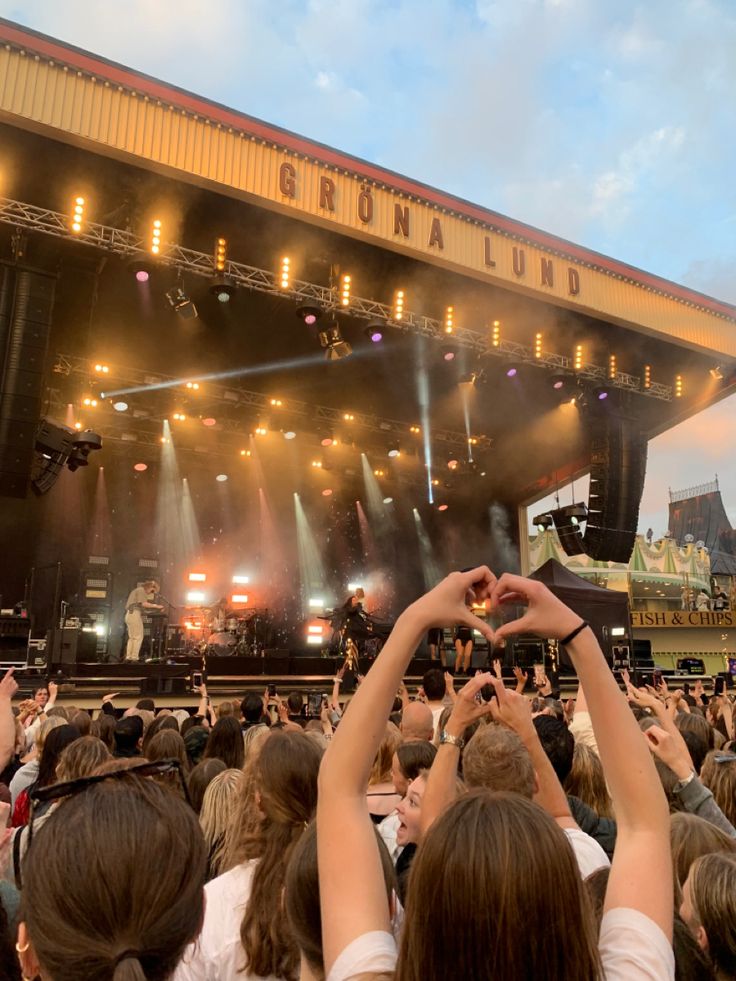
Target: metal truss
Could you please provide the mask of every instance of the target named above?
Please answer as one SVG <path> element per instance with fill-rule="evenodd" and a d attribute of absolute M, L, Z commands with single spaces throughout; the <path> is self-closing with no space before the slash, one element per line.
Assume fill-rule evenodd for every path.
<path fill-rule="evenodd" d="M 392 306 L 351 294 L 348 307 L 340 305 L 337 289 L 296 279 L 284 290 L 276 273 L 227 259 L 222 275 L 240 288 L 288 298 L 303 304 L 313 303 L 327 312 L 337 312 L 368 321 L 376 319 L 390 324 L 393 328 L 469 349 L 480 355 L 487 354 L 566 372 L 587 380 L 600 382 L 663 401 L 672 401 L 673 387 L 652 382 L 645 390 L 640 378 L 619 372 L 611 379 L 605 367 L 587 364 L 575 371 L 573 358 L 545 352 L 538 358 L 531 348 L 502 339 L 496 347 L 489 341 L 487 327 L 482 332 L 456 326 L 449 335 L 442 321 L 406 310 L 397 321 Z M 210 279 L 216 274 L 214 254 L 198 252 L 173 243 L 162 243 L 160 255 L 152 256 L 144 239 L 129 231 L 84 220 L 80 233 L 71 232 L 71 216 L 6 198 L 0 198 L 0 222 L 68 240 L 74 240 L 123 257 L 142 256 L 149 262 Z"/>
<path fill-rule="evenodd" d="M 204 382 L 206 389 L 199 398 L 204 402 L 214 402 L 235 408 L 239 407 L 248 408 L 276 419 L 283 413 L 284 429 L 288 420 L 298 418 L 303 426 L 317 434 L 329 425 L 357 429 L 401 441 L 404 449 L 418 442 L 419 434 L 407 423 L 374 415 L 289 399 L 278 406 L 274 405 L 270 396 L 254 391 Z M 133 387 L 162 385 L 160 389 L 152 388 L 151 392 L 179 390 L 185 385 L 186 380 L 138 369 L 116 366 L 115 375 L 116 384 Z M 457 449 L 488 449 L 492 442 L 487 436 L 473 435 L 469 439 L 467 433 L 431 428 L 431 443 Z M 58 353 L 52 372 L 63 376 L 80 375 L 97 387 L 103 382 L 102 377 L 91 371 L 89 359 Z M 250 431 L 248 426 L 236 420 L 226 419 L 219 426 L 247 436 Z M 141 395 L 149 394 L 142 390 Z"/>

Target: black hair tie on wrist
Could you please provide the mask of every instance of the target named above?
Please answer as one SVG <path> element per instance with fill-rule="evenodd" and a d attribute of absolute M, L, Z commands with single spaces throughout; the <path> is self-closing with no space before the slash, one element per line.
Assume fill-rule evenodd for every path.
<path fill-rule="evenodd" d="M 572 631 L 564 638 L 559 641 L 559 644 L 566 647 L 568 645 L 585 629 L 590 627 L 589 621 L 583 620 L 577 628 Z"/>

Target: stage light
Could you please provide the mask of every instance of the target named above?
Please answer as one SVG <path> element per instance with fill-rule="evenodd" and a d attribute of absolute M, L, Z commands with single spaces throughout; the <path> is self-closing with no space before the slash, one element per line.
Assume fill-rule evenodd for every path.
<path fill-rule="evenodd" d="M 315 460 L 311 461 L 311 466 L 314 468 L 322 468 L 323 465 L 321 461 Z"/>
<path fill-rule="evenodd" d="M 393 503 L 393 498 L 389 496 L 390 497 L 387 497 L 383 498 L 383 504 L 387 505 Z"/>
<path fill-rule="evenodd" d="M 83 428 L 83 424 L 81 422 L 77 422 L 74 424 L 74 428 L 78 431 L 79 431 Z"/>
<path fill-rule="evenodd" d="M 343 274 L 341 277 L 340 302 L 342 307 L 348 307 L 350 304 L 351 282 L 351 276 L 347 274 Z"/>
<path fill-rule="evenodd" d="M 292 430 L 288 430 L 284 432 L 284 438 L 287 440 L 292 440 L 296 438 L 296 432 Z"/>
<path fill-rule="evenodd" d="M 404 304 L 405 294 L 404 290 L 396 290 L 394 295 L 393 316 L 394 321 L 400 321 L 403 319 L 404 311 Z"/>
<path fill-rule="evenodd" d="M 160 253 L 162 223 L 160 219 L 156 219 L 152 222 L 151 237 L 151 241 L 150 250 L 152 254 L 157 255 Z"/>
<path fill-rule="evenodd" d="M 608 388 L 600 387 L 593 390 L 593 394 L 598 401 L 602 401 L 608 398 L 609 394 Z"/>
<path fill-rule="evenodd" d="M 439 486 L 440 482 L 439 479 L 436 478 L 431 481 L 432 486 L 437 487 L 435 486 Z"/>
<path fill-rule="evenodd" d="M 174 413 L 172 418 L 177 421 L 185 421 L 186 419 L 186 415 L 182 413 L 178 412 Z"/>
<path fill-rule="evenodd" d="M 422 432 L 421 431 L 420 427 L 416 425 L 412 425 L 410 428 L 410 432 L 413 434 L 418 435 Z"/>
<path fill-rule="evenodd" d="M 166 291 L 165 296 L 172 309 L 180 316 L 184 319 L 196 319 L 198 315 L 196 307 L 192 300 L 184 291 L 180 284 Z"/>
<path fill-rule="evenodd" d="M 379 468 L 380 469 L 374 469 L 373 474 L 378 477 L 382 477 L 386 475 L 384 470 Z"/>
<path fill-rule="evenodd" d="M 401 455 L 400 447 L 398 443 L 394 443 L 389 446 L 388 453 L 388 457 L 394 459 L 399 458 Z"/>
<path fill-rule="evenodd" d="M 325 358 L 329 361 L 342 359 L 349 356 L 352 352 L 352 347 L 342 336 L 339 325 L 333 321 L 330 325 L 319 333 L 319 341 L 325 353 Z"/>
<path fill-rule="evenodd" d="M 223 483 L 227 481 L 228 479 L 228 475 L 223 473 L 219 473 L 215 478 L 217 482 Z"/>
<path fill-rule="evenodd" d="M 188 581 L 193 582 L 206 582 L 206 574 L 199 572 L 190 572 L 188 575 Z"/>
<path fill-rule="evenodd" d="M 115 401 L 113 405 L 114 410 L 118 412 L 123 412 L 127 411 L 128 407 L 128 403 L 121 401 Z"/>
<path fill-rule="evenodd" d="M 133 469 L 138 472 L 145 472 L 148 468 L 148 464 L 141 462 L 139 462 L 134 465 Z"/>
<path fill-rule="evenodd" d="M 446 307 L 444 327 L 446 334 L 452 334 L 454 327 L 454 310 L 453 306 Z"/>
<path fill-rule="evenodd" d="M 445 503 L 441 503 L 443 504 L 438 505 L 438 511 L 443 512 L 447 510 L 449 506 Z"/>
<path fill-rule="evenodd" d="M 223 237 L 219 237 L 215 240 L 214 253 L 214 270 L 213 280 L 209 288 L 210 294 L 215 295 L 220 303 L 227 303 L 236 291 L 236 287 L 232 280 L 225 274 L 227 259 L 227 242 Z"/>
<path fill-rule="evenodd" d="M 712 378 L 719 381 L 723 379 L 724 375 L 721 366 L 718 365 L 713 368 L 709 369 L 709 373 Z"/>
<path fill-rule="evenodd" d="M 99 374 L 109 374 L 109 366 L 104 364 L 98 363 L 94 367 L 95 372 Z"/>
<path fill-rule="evenodd" d="M 308 603 L 309 608 L 316 609 L 323 609 L 325 605 L 324 600 L 325 599 L 314 597 L 313 598 L 309 598 Z"/>
<path fill-rule="evenodd" d="M 96 408 L 98 403 L 96 399 L 89 397 L 85 397 L 82 404 L 87 407 Z"/>
<path fill-rule="evenodd" d="M 255 435 L 260 436 L 265 436 L 268 434 L 268 430 L 264 425 L 259 425 L 255 430 Z"/>
<path fill-rule="evenodd" d="M 647 364 L 644 366 L 643 379 L 643 386 L 645 390 L 651 388 L 651 366 Z"/>
<path fill-rule="evenodd" d="M 346 421 L 354 421 L 355 417 L 353 413 L 345 413 L 342 418 Z"/>
<path fill-rule="evenodd" d="M 608 361 L 608 376 L 609 380 L 615 380 L 617 375 L 617 360 L 615 354 L 610 354 Z"/>
<path fill-rule="evenodd" d="M 534 355 L 536 359 L 541 359 L 543 354 L 542 347 L 542 342 L 543 336 L 541 332 L 537 332 L 535 335 L 534 350 Z"/>
<path fill-rule="evenodd" d="M 448 469 L 452 470 L 456 470 L 459 466 L 459 462 L 456 458 L 452 458 L 448 460 L 447 465 Z"/>
<path fill-rule="evenodd" d="M 550 528 L 553 524 L 553 520 L 551 514 L 542 514 L 544 515 L 539 515 L 533 519 L 533 522 L 540 534 Z"/>
<path fill-rule="evenodd" d="M 205 593 L 197 590 L 193 590 L 186 593 L 186 602 L 196 604 L 203 603 L 205 599 Z"/>
<path fill-rule="evenodd" d="M 498 348 L 500 345 L 501 336 L 500 333 L 500 321 L 494 320 L 492 325 L 491 338 L 492 342 L 492 346 Z"/>
<path fill-rule="evenodd" d="M 237 574 L 232 576 L 232 583 L 238 585 L 249 584 L 250 581 L 249 576 L 241 574 Z"/>
<path fill-rule="evenodd" d="M 197 391 L 200 389 L 200 383 L 190 381 L 186 383 L 186 388 L 190 390 Z"/>
<path fill-rule="evenodd" d="M 148 281 L 150 274 L 148 270 L 142 268 L 135 271 L 136 280 L 140 283 L 144 283 Z"/>
<path fill-rule="evenodd" d="M 85 206 L 85 201 L 84 197 L 79 196 L 74 199 L 73 212 L 71 220 L 71 230 L 77 234 L 81 232 Z"/>
<path fill-rule="evenodd" d="M 231 602 L 235 604 L 247 604 L 249 599 L 248 594 L 232 594 L 231 597 Z"/>
<path fill-rule="evenodd" d="M 252 454 L 250 449 L 241 449 L 240 452 L 240 456 L 244 458 L 250 458 Z"/>
<path fill-rule="evenodd" d="M 478 444 L 478 438 L 474 437 L 475 436 L 470 436 L 468 439 L 468 443 L 472 446 L 474 446 Z"/>
<path fill-rule="evenodd" d="M 281 399 L 275 398 L 271 398 L 270 401 L 270 405 L 276 407 L 282 407 L 283 403 Z"/>
<path fill-rule="evenodd" d="M 383 338 L 383 328 L 381 322 L 377 322 L 368 325 L 365 329 L 364 333 L 372 343 L 380 343 Z"/>
<path fill-rule="evenodd" d="M 281 259 L 280 274 L 280 287 L 285 290 L 289 289 L 290 283 L 290 257 L 284 257 Z"/>
<path fill-rule="evenodd" d="M 207 427 L 212 427 L 216 425 L 216 419 L 213 417 L 207 417 L 202 420 L 202 424 Z"/>
<path fill-rule="evenodd" d="M 360 589 L 364 588 L 362 584 L 354 582 L 347 583 L 347 588 L 349 592 L 354 592 Z"/>
<path fill-rule="evenodd" d="M 445 343 L 440 348 L 442 359 L 446 362 L 451 362 L 455 359 L 459 349 L 453 345 Z"/>
<path fill-rule="evenodd" d="M 676 398 L 682 397 L 683 391 L 683 382 L 682 375 L 679 374 L 675 376 L 675 380 L 674 393 Z"/>
<path fill-rule="evenodd" d="M 227 303 L 235 293 L 237 289 L 236 285 L 228 278 L 215 278 L 209 288 L 210 294 L 214 295 L 220 303 Z"/>
<path fill-rule="evenodd" d="M 581 371 L 583 366 L 583 348 L 582 344 L 576 344 L 574 351 L 574 367 L 575 371 Z"/>
<path fill-rule="evenodd" d="M 215 240 L 214 253 L 214 267 L 216 272 L 223 273 L 226 267 L 227 253 L 227 243 L 224 237 L 219 237 Z"/>
<path fill-rule="evenodd" d="M 327 497 L 332 496 L 333 492 L 331 488 L 327 488 L 322 491 L 322 496 Z"/>
<path fill-rule="evenodd" d="M 322 311 L 320 308 L 308 305 L 304 305 L 297 308 L 295 312 L 297 316 L 308 326 L 314 326 L 322 315 Z"/>
<path fill-rule="evenodd" d="M 505 369 L 505 373 L 508 378 L 515 378 L 518 373 L 518 366 L 514 365 L 510 365 Z"/>
<path fill-rule="evenodd" d="M 323 430 L 320 434 L 320 442 L 323 447 L 327 447 L 332 446 L 335 441 L 333 434 L 327 431 Z"/>

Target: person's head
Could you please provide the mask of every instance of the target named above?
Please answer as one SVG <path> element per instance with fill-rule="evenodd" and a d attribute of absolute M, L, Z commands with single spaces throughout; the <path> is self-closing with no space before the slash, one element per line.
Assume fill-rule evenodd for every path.
<path fill-rule="evenodd" d="M 78 731 L 73 727 L 67 724 L 62 724 L 51 731 L 47 734 L 42 751 L 39 758 L 39 769 L 36 783 L 37 787 L 43 787 L 51 785 L 57 782 L 56 771 L 62 752 L 76 740 L 81 738 Z"/>
<path fill-rule="evenodd" d="M 51 731 L 64 725 L 66 721 L 59 717 L 52 717 L 44 720 L 39 727 L 34 744 L 37 756 L 39 759 L 42 753 L 46 738 Z"/>
<path fill-rule="evenodd" d="M 73 715 L 69 721 L 72 726 L 79 732 L 80 736 L 87 736 L 90 734 L 91 726 L 91 719 L 88 712 L 80 710 Z"/>
<path fill-rule="evenodd" d="M 263 715 L 263 701 L 262 696 L 255 692 L 247 692 L 244 697 L 240 706 L 241 716 L 246 723 L 253 724 L 260 722 Z M 300 714 L 301 706 L 296 714 Z M 289 710 L 291 713 L 291 708 L 289 705 Z"/>
<path fill-rule="evenodd" d="M 736 888 L 736 856 L 732 854 L 714 853 L 697 858 L 691 867 L 683 887 L 683 897 L 680 914 L 702 949 L 708 952 L 717 976 L 724 978 L 736 977 Z"/>
<path fill-rule="evenodd" d="M 567 793 L 580 799 L 591 808 L 601 817 L 613 818 L 613 807 L 606 783 L 603 767 L 598 754 L 590 747 L 582 743 L 578 743 L 574 745 L 573 766 L 567 778 L 564 782 L 564 788 Z"/>
<path fill-rule="evenodd" d="M 160 592 L 160 584 L 155 580 L 148 580 L 143 583 L 143 587 L 146 592 L 149 596 L 154 596 Z"/>
<path fill-rule="evenodd" d="M 559 781 L 563 785 L 573 767 L 573 755 L 576 748 L 574 737 L 565 724 L 555 717 L 548 714 L 536 716 L 533 721 L 541 743 L 551 763 Z"/>
<path fill-rule="evenodd" d="M 699 773 L 702 768 L 703 763 L 710 749 L 715 747 L 715 730 L 711 730 L 712 738 L 710 744 L 704 737 L 702 731 L 686 727 L 681 733 L 693 763 L 694 770 Z"/>
<path fill-rule="evenodd" d="M 408 785 L 418 777 L 421 771 L 430 769 L 437 751 L 433 745 L 425 740 L 415 740 L 401 743 L 394 752 L 391 769 L 391 781 L 397 792 L 403 796 L 407 793 Z"/>
<path fill-rule="evenodd" d="M 154 781 L 130 776 L 103 781 L 62 802 L 39 830 L 25 856 L 19 947 L 30 946 L 21 956 L 24 975 L 63 981 L 77 981 L 82 978 L 116 981 L 163 981 L 171 977 L 185 948 L 200 932 L 204 909 L 205 846 L 195 816 L 190 808 Z M 94 860 L 80 865 L 79 856 L 94 856 Z"/>
<path fill-rule="evenodd" d="M 225 763 L 220 758 L 208 758 L 200 761 L 190 772 L 187 783 L 191 804 L 196 814 L 200 814 L 204 796 L 208 786 L 215 777 L 226 769 Z"/>
<path fill-rule="evenodd" d="M 115 745 L 114 733 L 116 724 L 113 716 L 102 713 L 92 721 L 90 729 L 90 735 L 95 736 L 101 740 L 110 752 L 113 752 Z"/>
<path fill-rule="evenodd" d="M 403 740 L 432 740 L 434 733 L 434 721 L 431 709 L 424 703 L 420 701 L 415 701 L 409 703 L 403 710 L 401 717 L 400 729 Z"/>
<path fill-rule="evenodd" d="M 218 720 L 210 733 L 204 753 L 204 758 L 216 757 L 222 759 L 228 768 L 237 769 L 242 769 L 244 761 L 244 747 L 242 730 L 238 721 L 232 716 L 226 716 L 225 718 Z"/>
<path fill-rule="evenodd" d="M 194 727 L 203 727 L 203 721 L 202 717 L 195 715 L 190 715 L 187 713 L 184 719 L 179 721 L 179 730 L 182 737 L 186 737 L 187 733 Z"/>
<path fill-rule="evenodd" d="M 585 981 L 599 976 L 596 927 L 590 903 L 571 847 L 565 834 L 537 804 L 517 794 L 476 790 L 457 799 L 432 825 L 412 864 L 397 975 L 405 981 L 444 977 L 471 978 L 543 978 L 553 981 Z M 531 944 L 518 941 L 525 924 L 546 924 Z"/>
<path fill-rule="evenodd" d="M 270 730 L 268 726 L 264 724 L 258 724 L 250 727 L 245 731 L 243 737 L 245 757 L 246 763 L 260 751 L 260 747 L 263 741 L 269 734 Z"/>
<path fill-rule="evenodd" d="M 324 977 L 324 967 L 318 869 L 316 824 L 312 821 L 295 846 L 286 871 L 284 903 L 289 929 L 313 976 L 321 981 Z M 379 851 L 386 890 L 387 909 L 391 906 L 396 885 L 395 868 L 383 840 L 376 830 L 376 841 Z"/>
<path fill-rule="evenodd" d="M 704 785 L 710 789 L 716 802 L 732 825 L 736 825 L 736 753 L 721 751 L 714 751 L 707 754 L 701 770 L 700 777 Z"/>
<path fill-rule="evenodd" d="M 676 892 L 681 888 L 694 861 L 703 855 L 715 852 L 725 852 L 736 854 L 736 840 L 714 825 L 695 814 L 680 812 L 671 815 L 671 843 Z"/>
<path fill-rule="evenodd" d="M 293 716 L 301 716 L 304 708 L 304 696 L 299 692 L 293 691 L 287 697 L 287 705 L 289 714 Z"/>
<path fill-rule="evenodd" d="M 692 712 L 682 712 L 677 715 L 675 724 L 684 737 L 686 733 L 693 733 L 701 739 L 707 746 L 708 750 L 713 749 L 713 729 L 702 714 L 690 711 Z"/>
<path fill-rule="evenodd" d="M 148 749 L 153 738 L 162 730 L 171 730 L 179 734 L 179 728 L 178 723 L 174 716 L 170 715 L 160 715 L 156 717 L 148 728 L 146 729 L 142 745 L 142 754 L 148 758 Z"/>
<path fill-rule="evenodd" d="M 446 692 L 446 687 L 444 675 L 442 670 L 438 668 L 430 668 L 423 674 L 422 686 L 426 697 L 428 701 L 437 702 L 442 701 Z"/>
<path fill-rule="evenodd" d="M 387 721 L 383 738 L 380 744 L 374 760 L 369 779 L 369 785 L 388 783 L 391 779 L 392 757 L 401 742 L 401 734 L 396 725 Z"/>
<path fill-rule="evenodd" d="M 404 847 L 410 844 L 418 844 L 421 836 L 421 808 L 427 780 L 427 773 L 424 771 L 409 783 L 405 795 L 397 807 L 397 812 L 400 821 L 396 836 L 397 845 Z"/>
<path fill-rule="evenodd" d="M 144 729 L 142 718 L 135 716 L 131 716 L 120 720 L 115 724 L 114 736 L 115 746 L 114 755 L 122 757 L 128 757 L 137 755 L 141 747 Z"/>
<path fill-rule="evenodd" d="M 484 788 L 497 791 L 511 791 L 531 799 L 537 788 L 536 775 L 528 752 L 516 733 L 500 725 L 490 724 L 479 728 L 465 747 L 463 755 L 463 776 L 469 788 Z"/>
<path fill-rule="evenodd" d="M 51 708 L 47 710 L 47 718 L 57 717 L 61 718 L 64 722 L 68 722 L 69 718 L 69 711 L 63 706 L 55 705 Z"/>
<path fill-rule="evenodd" d="M 286 869 L 295 846 L 316 810 L 318 772 L 322 754 L 314 741 L 302 732 L 271 731 L 260 745 L 260 752 L 252 758 L 246 771 L 245 788 L 229 826 L 226 859 L 228 868 L 250 859 L 258 859 L 251 893 L 241 927 L 241 939 L 245 950 L 249 973 L 256 975 L 286 977 L 297 971 L 298 957 L 293 942 L 282 921 L 282 891 Z M 256 826 L 252 820 L 254 803 L 261 818 Z"/>
<path fill-rule="evenodd" d="M 155 712 L 155 703 L 153 699 L 149 698 L 142 698 L 137 701 L 135 708 L 146 711 Z"/>
<path fill-rule="evenodd" d="M 102 764 L 112 758 L 110 752 L 101 740 L 88 734 L 79 738 L 67 745 L 60 755 L 56 770 L 56 782 L 64 782 L 74 780 L 91 774 Z"/>
<path fill-rule="evenodd" d="M 43 708 L 49 702 L 49 689 L 45 686 L 41 686 L 34 692 L 34 701 Z"/>
<path fill-rule="evenodd" d="M 203 759 L 206 746 L 210 736 L 210 731 L 201 726 L 195 725 L 188 728 L 187 732 L 183 736 L 186 752 L 191 766 L 195 766 Z"/>
<path fill-rule="evenodd" d="M 143 733 L 145 737 L 146 732 L 155 719 L 153 712 L 145 709 L 133 708 L 127 708 L 123 714 L 123 718 L 134 717 L 139 717 L 143 724 Z"/>
<path fill-rule="evenodd" d="M 184 741 L 177 731 L 170 729 L 162 729 L 155 735 L 148 745 L 144 757 L 153 762 L 168 759 L 177 759 L 180 764 L 182 773 L 186 775 L 190 769 Z"/>
<path fill-rule="evenodd" d="M 225 853 L 225 832 L 232 818 L 245 783 L 245 775 L 241 769 L 224 769 L 211 780 L 204 793 L 199 819 L 209 856 L 209 876 L 214 877 L 225 871 L 223 864 Z M 222 762 L 213 760 L 203 762 Z"/>
<path fill-rule="evenodd" d="M 235 710 L 231 700 L 225 700 L 216 706 L 216 715 L 218 719 L 228 716 L 233 715 Z"/>

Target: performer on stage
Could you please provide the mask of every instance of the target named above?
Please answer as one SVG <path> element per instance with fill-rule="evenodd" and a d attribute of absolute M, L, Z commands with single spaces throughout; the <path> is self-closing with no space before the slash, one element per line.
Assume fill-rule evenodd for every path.
<path fill-rule="evenodd" d="M 427 638 L 431 660 L 437 660 L 439 649 L 439 657 L 442 666 L 446 668 L 446 651 L 444 643 L 444 632 L 442 628 L 432 628 L 428 631 Z"/>
<path fill-rule="evenodd" d="M 356 615 L 363 612 L 363 601 L 366 596 L 362 587 L 358 587 L 353 594 L 350 595 L 340 609 L 348 615 Z"/>
<path fill-rule="evenodd" d="M 234 614 L 229 605 L 227 598 L 223 596 L 210 609 L 210 616 L 209 625 L 212 632 L 222 632 L 225 628 L 225 624 L 228 618 Z"/>
<path fill-rule="evenodd" d="M 456 651 L 455 670 L 455 674 L 465 673 L 470 674 L 473 646 L 473 633 L 470 627 L 460 625 L 456 627 L 454 635 L 454 642 Z"/>
<path fill-rule="evenodd" d="M 159 583 L 154 580 L 148 580 L 132 590 L 128 597 L 126 604 L 125 621 L 128 632 L 128 638 L 125 658 L 125 662 L 137 662 L 144 635 L 142 613 L 144 609 L 163 611 L 164 607 L 153 602 L 160 589 Z"/>

